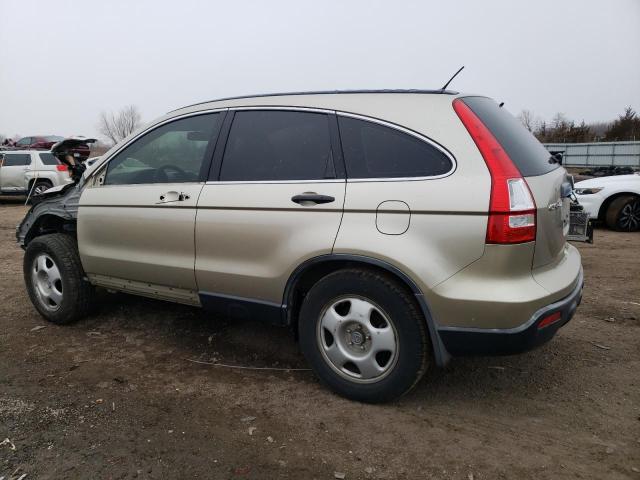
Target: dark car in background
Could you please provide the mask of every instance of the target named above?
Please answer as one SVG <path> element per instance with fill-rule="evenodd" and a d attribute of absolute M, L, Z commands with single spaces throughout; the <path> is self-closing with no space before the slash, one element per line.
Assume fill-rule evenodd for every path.
<path fill-rule="evenodd" d="M 56 143 L 63 140 L 64 137 L 52 135 L 46 136 L 29 136 L 20 138 L 15 144 L 15 148 L 20 149 L 37 149 L 48 150 Z"/>

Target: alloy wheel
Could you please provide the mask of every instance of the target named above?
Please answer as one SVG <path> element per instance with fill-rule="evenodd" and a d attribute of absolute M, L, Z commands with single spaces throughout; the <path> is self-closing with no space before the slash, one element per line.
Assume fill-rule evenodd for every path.
<path fill-rule="evenodd" d="M 399 344 L 397 331 L 390 318 L 381 308 L 366 298 L 350 296 L 331 301 L 323 310 L 318 323 L 316 335 L 318 346 L 326 362 L 343 378 L 360 383 L 371 383 L 379 381 L 387 375 L 394 367 L 398 357 Z"/>

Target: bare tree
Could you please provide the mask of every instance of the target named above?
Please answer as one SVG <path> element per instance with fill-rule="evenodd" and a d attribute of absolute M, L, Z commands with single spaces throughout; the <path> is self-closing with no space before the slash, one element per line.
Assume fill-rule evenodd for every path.
<path fill-rule="evenodd" d="M 533 112 L 526 110 L 522 110 L 518 116 L 518 118 L 527 129 L 531 132 L 533 132 L 535 128 L 535 121 Z"/>
<path fill-rule="evenodd" d="M 130 105 L 120 110 L 117 114 L 113 112 L 108 113 L 102 112 L 99 119 L 98 128 L 99 132 L 109 139 L 114 144 L 125 138 L 139 127 L 141 123 L 141 116 L 136 106 Z"/>

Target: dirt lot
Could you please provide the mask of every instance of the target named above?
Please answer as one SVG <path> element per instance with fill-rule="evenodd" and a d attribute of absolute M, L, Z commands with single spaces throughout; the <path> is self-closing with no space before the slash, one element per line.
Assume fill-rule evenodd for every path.
<path fill-rule="evenodd" d="M 250 366 L 307 367 L 288 331 L 251 322 L 226 321 L 192 308 L 103 292 L 98 310 L 90 319 L 66 328 L 45 324 L 28 301 L 22 281 L 22 252 L 14 242 L 14 228 L 26 211 L 18 202 L 0 201 L 0 479 L 30 479 L 95 478 L 251 478 L 332 479 L 340 471 L 346 478 L 531 479 L 585 478 L 640 479 L 640 235 L 596 230 L 596 245 L 581 245 L 586 277 L 585 299 L 574 320 L 550 343 L 536 351 L 516 357 L 455 359 L 445 372 L 433 372 L 412 393 L 392 405 L 366 406 L 338 398 L 320 385 L 310 372 L 234 370 L 190 363 L 185 358 Z"/>

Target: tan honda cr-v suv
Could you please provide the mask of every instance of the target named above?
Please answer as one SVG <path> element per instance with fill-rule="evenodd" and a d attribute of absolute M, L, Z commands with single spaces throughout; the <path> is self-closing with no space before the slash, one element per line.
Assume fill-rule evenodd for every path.
<path fill-rule="evenodd" d="M 199 306 L 223 315 L 242 314 L 296 330 L 305 358 L 322 381 L 345 397 L 371 402 L 387 401 L 410 390 L 430 365 L 443 366 L 452 356 L 470 354 L 506 354 L 524 351 L 549 340 L 572 316 L 581 298 L 583 278 L 579 252 L 566 241 L 572 185 L 563 167 L 509 114 L 490 98 L 447 91 L 360 91 L 265 95 L 212 101 L 173 111 L 116 145 L 76 184 L 44 194 L 17 229 L 18 240 L 25 249 L 24 272 L 28 293 L 37 310 L 52 323 L 69 323 L 90 311 L 94 286 Z"/>

